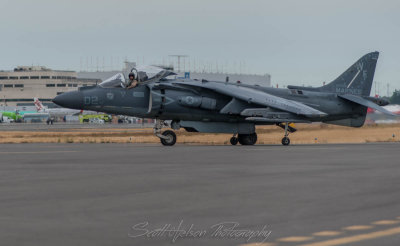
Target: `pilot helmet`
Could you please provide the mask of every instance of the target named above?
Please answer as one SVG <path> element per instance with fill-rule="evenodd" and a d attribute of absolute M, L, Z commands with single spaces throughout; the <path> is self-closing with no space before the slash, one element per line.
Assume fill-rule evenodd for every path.
<path fill-rule="evenodd" d="M 131 74 L 130 72 L 128 76 L 129 78 L 133 77 L 134 80 L 135 78 L 135 74 L 131 72 Z"/>

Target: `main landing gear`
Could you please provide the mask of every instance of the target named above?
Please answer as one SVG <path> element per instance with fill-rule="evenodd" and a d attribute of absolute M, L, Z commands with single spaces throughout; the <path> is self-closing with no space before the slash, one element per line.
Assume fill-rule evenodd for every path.
<path fill-rule="evenodd" d="M 158 137 L 160 138 L 161 143 L 165 146 L 172 146 L 176 143 L 176 139 L 177 139 L 176 135 L 173 131 L 169 130 L 167 130 L 162 133 L 161 132 L 163 126 L 165 126 L 164 121 L 162 120 L 156 119 L 156 123 L 154 127 L 154 134 Z"/>
<path fill-rule="evenodd" d="M 288 136 L 290 132 L 291 133 L 293 133 L 298 130 L 294 128 L 294 125 L 295 124 L 286 122 L 287 123 L 281 123 L 277 124 L 277 125 L 285 130 L 285 132 L 284 136 L 281 141 L 282 145 L 287 146 L 290 144 L 290 140 Z"/>
<path fill-rule="evenodd" d="M 251 133 L 253 134 L 238 134 L 238 137 L 236 137 L 236 133 L 230 140 L 230 143 L 233 145 L 237 145 L 238 141 L 241 145 L 254 145 L 257 141 L 257 134 L 255 133 Z"/>

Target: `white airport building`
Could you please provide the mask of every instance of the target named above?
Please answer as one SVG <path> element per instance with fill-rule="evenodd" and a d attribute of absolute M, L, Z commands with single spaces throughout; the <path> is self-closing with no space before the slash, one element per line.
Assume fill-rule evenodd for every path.
<path fill-rule="evenodd" d="M 52 70 L 48 68 L 40 66 L 20 66 L 11 71 L 0 71 L 0 106 L 20 106 L 33 105 L 33 98 L 36 97 L 40 99 L 44 104 L 48 104 L 56 96 L 62 93 L 75 90 L 79 87 L 84 86 L 93 85 L 101 81 L 98 79 L 92 79 L 78 78 L 76 71 L 68 71 Z"/>

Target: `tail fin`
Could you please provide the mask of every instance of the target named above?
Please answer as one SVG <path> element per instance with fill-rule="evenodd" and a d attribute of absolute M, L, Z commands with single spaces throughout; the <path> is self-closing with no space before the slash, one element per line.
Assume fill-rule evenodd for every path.
<path fill-rule="evenodd" d="M 41 102 L 40 102 L 38 98 L 34 98 L 34 103 L 37 111 L 39 112 L 43 110 L 44 108 L 44 107 Z"/>
<path fill-rule="evenodd" d="M 356 95 L 369 96 L 371 91 L 372 84 L 379 52 L 374 52 L 366 54 L 362 57 L 336 79 L 330 83 L 326 85 L 319 88 L 320 91 L 325 92 L 329 92 L 341 94 L 351 94 Z"/>

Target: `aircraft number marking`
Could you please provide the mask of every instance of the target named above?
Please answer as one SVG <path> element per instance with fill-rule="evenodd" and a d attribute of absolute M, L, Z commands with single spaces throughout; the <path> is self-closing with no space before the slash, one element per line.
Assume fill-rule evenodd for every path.
<path fill-rule="evenodd" d="M 84 97 L 84 104 L 87 105 L 97 105 L 98 103 L 98 97 L 96 96 L 88 96 Z"/>

